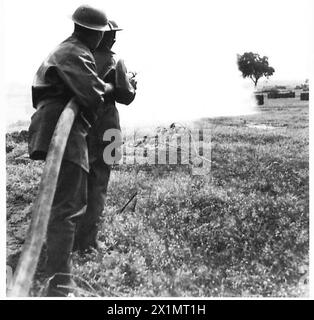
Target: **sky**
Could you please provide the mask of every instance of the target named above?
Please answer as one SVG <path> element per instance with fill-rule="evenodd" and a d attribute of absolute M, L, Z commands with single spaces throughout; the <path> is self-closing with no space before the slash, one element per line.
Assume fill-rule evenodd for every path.
<path fill-rule="evenodd" d="M 126 123 L 183 120 L 190 120 L 198 117 L 219 115 L 246 114 L 252 112 L 255 104 L 252 98 L 253 88 L 251 83 L 242 79 L 236 65 L 236 54 L 251 51 L 268 56 L 270 64 L 276 69 L 273 80 L 303 80 L 309 77 L 310 59 L 311 20 L 313 20 L 313 6 L 311 0 L 262 0 L 213 1 L 199 0 L 190 1 L 184 0 L 134 0 L 94 1 L 82 0 L 53 1 L 37 0 L 20 1 L 14 0 L 4 0 L 4 78 L 7 89 L 12 91 L 12 85 L 19 83 L 30 87 L 35 73 L 42 61 L 55 46 L 71 34 L 73 25 L 69 17 L 78 6 L 85 3 L 101 8 L 124 29 L 118 34 L 116 46 L 112 49 L 117 53 L 117 58 L 123 58 L 129 70 L 138 71 L 138 90 L 136 99 L 130 107 L 119 107 L 121 118 Z M 10 110 L 9 115 L 10 121 L 15 120 L 20 116 L 28 117 L 32 110 L 29 106 L 26 111 Z"/>

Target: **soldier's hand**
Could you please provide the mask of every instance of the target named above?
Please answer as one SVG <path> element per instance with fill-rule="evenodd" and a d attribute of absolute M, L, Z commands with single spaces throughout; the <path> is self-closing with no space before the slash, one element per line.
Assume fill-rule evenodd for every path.
<path fill-rule="evenodd" d="M 135 78 L 137 76 L 137 72 L 131 71 L 129 71 L 127 75 L 128 75 L 129 79 Z"/>
<path fill-rule="evenodd" d="M 137 81 L 135 77 L 131 77 L 133 78 L 129 78 L 129 81 L 134 89 L 136 90 L 137 88 Z"/>
<path fill-rule="evenodd" d="M 128 82 L 132 86 L 135 91 L 137 87 L 137 80 L 135 79 L 136 73 L 134 72 L 128 72 L 124 62 L 124 60 L 120 59 L 117 61 L 116 68 L 116 86 L 119 86 L 119 84 L 123 84 L 123 86 L 126 86 Z"/>
<path fill-rule="evenodd" d="M 136 77 L 137 73 L 135 72 L 128 72 L 127 74 L 129 81 L 134 89 L 136 90 L 137 88 L 137 81 Z"/>

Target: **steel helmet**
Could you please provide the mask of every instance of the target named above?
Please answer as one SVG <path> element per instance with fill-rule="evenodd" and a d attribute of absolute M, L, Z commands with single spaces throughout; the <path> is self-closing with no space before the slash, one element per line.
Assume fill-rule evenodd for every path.
<path fill-rule="evenodd" d="M 108 23 L 108 19 L 104 11 L 95 8 L 88 5 L 80 5 L 75 11 L 71 17 L 71 18 L 74 23 L 84 27 L 90 29 L 101 31 L 109 31 Z"/>
<path fill-rule="evenodd" d="M 120 31 L 124 29 L 119 28 L 116 22 L 112 20 L 110 20 L 109 19 L 108 24 L 109 29 L 105 30 L 106 32 L 113 31 Z"/>

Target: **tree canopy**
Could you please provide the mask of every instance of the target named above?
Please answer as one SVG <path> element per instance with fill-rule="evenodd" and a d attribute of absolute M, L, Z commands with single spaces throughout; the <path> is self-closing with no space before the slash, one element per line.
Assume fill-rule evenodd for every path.
<path fill-rule="evenodd" d="M 259 79 L 264 76 L 268 78 L 270 76 L 276 71 L 273 67 L 269 66 L 268 57 L 264 56 L 262 58 L 259 54 L 251 52 L 246 52 L 242 55 L 237 55 L 238 65 L 239 69 L 242 73 L 243 78 L 250 78 L 253 82 L 256 88 Z"/>

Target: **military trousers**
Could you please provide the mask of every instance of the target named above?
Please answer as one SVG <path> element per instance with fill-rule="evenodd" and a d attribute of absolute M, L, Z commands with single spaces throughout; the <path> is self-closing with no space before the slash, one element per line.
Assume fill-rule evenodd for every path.
<path fill-rule="evenodd" d="M 81 218 L 78 224 L 77 229 L 75 243 L 75 248 L 81 251 L 83 251 L 90 248 L 90 247 L 97 248 L 97 240 L 98 226 L 100 221 L 101 215 L 104 209 L 105 202 L 107 189 L 111 170 L 111 166 L 105 163 L 103 159 L 99 158 L 91 163 L 90 164 L 90 170 L 88 176 L 87 206 L 85 214 Z"/>
<path fill-rule="evenodd" d="M 47 296 L 66 296 L 69 290 L 61 287 L 71 285 L 71 254 L 75 236 L 76 224 L 84 213 L 86 208 L 87 200 L 87 181 L 88 173 L 79 166 L 67 160 L 63 160 L 61 166 L 55 194 L 52 206 L 50 219 L 48 224 L 46 244 L 47 246 L 47 255 L 46 270 L 50 279 Z"/>

